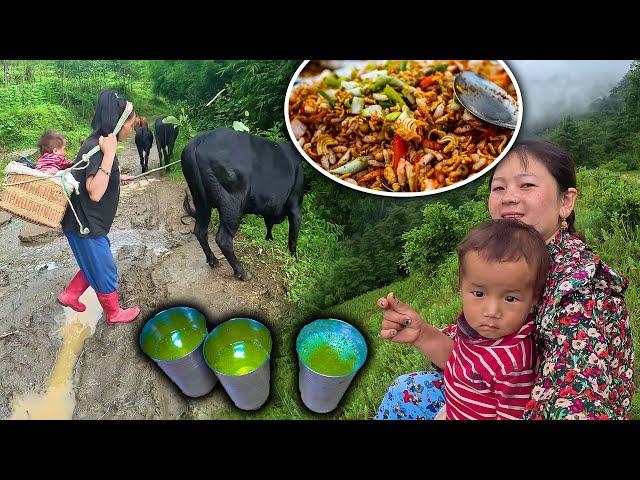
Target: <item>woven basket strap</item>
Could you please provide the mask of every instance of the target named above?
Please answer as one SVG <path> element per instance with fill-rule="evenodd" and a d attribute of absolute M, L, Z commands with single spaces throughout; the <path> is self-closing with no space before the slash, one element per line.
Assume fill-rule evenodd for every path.
<path fill-rule="evenodd" d="M 79 170 L 88 168 L 90 158 L 96 153 L 101 150 L 99 144 L 94 146 L 90 151 L 82 155 L 82 160 L 69 169 L 73 170 Z M 113 134 L 117 136 L 122 127 L 133 110 L 133 105 L 129 102 L 127 102 L 126 106 L 113 131 Z"/>
<path fill-rule="evenodd" d="M 71 187 L 69 191 L 73 192 L 73 187 L 67 184 L 65 179 L 65 175 L 61 176 L 62 189 L 68 204 L 71 209 L 74 216 L 79 227 L 80 234 L 86 235 L 90 233 L 90 229 L 88 227 L 84 227 L 81 222 L 77 214 L 71 201 L 70 195 L 67 191 L 67 186 Z"/>

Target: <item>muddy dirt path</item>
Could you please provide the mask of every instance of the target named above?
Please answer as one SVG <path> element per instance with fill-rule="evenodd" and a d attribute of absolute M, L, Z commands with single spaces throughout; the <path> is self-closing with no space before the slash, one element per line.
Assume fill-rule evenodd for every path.
<path fill-rule="evenodd" d="M 195 400 L 186 398 L 140 350 L 137 343 L 140 330 L 148 318 L 160 310 L 175 305 L 190 305 L 202 310 L 212 325 L 236 315 L 250 315 L 274 327 L 272 320 L 285 309 L 284 290 L 274 266 L 260 268 L 250 260 L 259 254 L 235 242 L 236 254 L 249 258 L 245 262 L 254 277 L 249 283 L 238 281 L 210 235 L 210 243 L 215 255 L 222 260 L 222 266 L 213 270 L 204 262 L 204 255 L 192 232 L 193 224 L 181 224 L 182 205 L 186 184 L 153 173 L 148 178 L 122 187 L 119 209 L 109 236 L 119 272 L 121 300 L 125 305 L 135 304 L 141 308 L 141 316 L 133 324 L 114 326 L 99 321 L 95 333 L 86 340 L 74 369 L 74 387 L 76 403 L 73 419 L 147 419 L 214 418 L 226 409 L 233 408 L 219 384 L 208 396 Z M 59 330 L 63 310 L 55 298 L 78 269 L 66 241 L 59 231 L 35 228 L 24 222 L 14 219 L 3 224 L 0 220 L 0 420 L 10 417 L 13 397 L 40 391 L 52 368 L 61 345 Z M 123 171 L 134 174 L 140 172 L 139 157 L 131 137 L 117 153 Z M 149 161 L 149 169 L 160 166 L 154 144 Z"/>

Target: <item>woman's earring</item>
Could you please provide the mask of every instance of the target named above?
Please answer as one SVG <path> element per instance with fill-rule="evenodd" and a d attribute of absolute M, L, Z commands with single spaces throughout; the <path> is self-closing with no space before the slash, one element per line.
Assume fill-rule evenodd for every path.
<path fill-rule="evenodd" d="M 566 219 L 562 218 L 564 219 L 562 219 L 561 228 L 566 230 L 568 228 L 568 224 L 566 220 Z"/>

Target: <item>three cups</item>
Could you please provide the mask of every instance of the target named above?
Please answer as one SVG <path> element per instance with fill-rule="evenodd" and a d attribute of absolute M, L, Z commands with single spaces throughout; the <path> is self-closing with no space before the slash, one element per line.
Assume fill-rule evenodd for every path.
<path fill-rule="evenodd" d="M 210 392 L 219 380 L 236 406 L 243 410 L 257 410 L 267 401 L 270 389 L 270 359 L 272 347 L 272 339 L 269 330 L 260 322 L 247 318 L 235 318 L 219 324 L 208 334 L 204 316 L 195 309 L 188 307 L 174 307 L 158 313 L 145 324 L 140 335 L 140 345 L 144 353 L 154 360 L 186 396 L 199 397 Z M 299 364 L 299 387 L 303 403 L 311 410 L 318 413 L 326 413 L 335 409 L 367 357 L 367 347 L 364 337 L 354 326 L 340 320 L 323 319 L 312 322 L 301 329 L 296 341 L 296 348 Z"/>

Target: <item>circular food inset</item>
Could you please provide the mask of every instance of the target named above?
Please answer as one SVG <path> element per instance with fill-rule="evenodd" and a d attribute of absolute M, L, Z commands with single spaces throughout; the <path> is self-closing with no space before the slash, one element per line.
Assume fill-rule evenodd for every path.
<path fill-rule="evenodd" d="M 389 60 L 385 61 L 304 61 L 290 82 L 285 102 L 285 116 L 289 133 L 300 152 L 314 168 L 335 181 L 355 189 L 380 195 L 395 196 L 417 196 L 443 192 L 466 184 L 494 167 L 510 148 L 518 133 L 522 120 L 522 100 L 516 80 L 504 62 L 487 60 Z M 514 121 L 501 121 L 501 125 L 511 124 L 514 129 L 490 123 L 474 115 L 461 104 L 459 98 L 465 99 L 464 92 L 454 93 L 454 80 L 461 72 L 473 72 L 481 76 L 491 88 L 476 94 L 494 97 L 468 106 L 478 114 L 477 106 L 507 104 Z M 457 82 L 456 88 L 463 88 L 464 82 Z M 496 112 L 491 112 L 486 118 L 496 117 Z M 327 67 L 319 72 L 319 65 Z M 314 71 L 309 76 L 308 67 Z"/>

